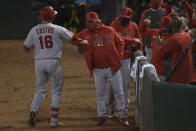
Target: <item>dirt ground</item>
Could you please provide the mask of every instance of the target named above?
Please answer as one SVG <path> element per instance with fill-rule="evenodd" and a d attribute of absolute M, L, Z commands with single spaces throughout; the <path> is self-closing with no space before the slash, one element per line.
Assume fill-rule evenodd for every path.
<path fill-rule="evenodd" d="M 89 72 L 86 65 L 82 55 L 77 52 L 77 48 L 64 41 L 63 56 L 61 60 L 64 72 L 64 85 L 62 93 L 62 106 L 59 114 L 59 118 L 64 125 L 62 128 L 57 128 L 51 129 L 49 126 L 50 106 L 49 108 L 51 97 L 49 88 L 45 99 L 42 105 L 38 115 L 38 121 L 35 127 L 30 127 L 28 124 L 29 115 L 29 111 L 31 103 L 35 90 L 35 83 L 34 66 L 33 51 L 27 52 L 23 51 L 22 46 L 24 40 L 0 40 L 0 131 L 80 131 L 78 130 L 85 131 L 134 131 L 138 130 L 134 127 L 121 127 L 118 118 L 107 121 L 107 125 L 100 127 L 96 127 L 96 95 L 93 78 L 90 78 Z M 132 86 L 131 91 L 131 101 L 132 103 L 129 107 L 129 122 L 132 123 L 134 114 L 133 93 L 134 94 Z"/>

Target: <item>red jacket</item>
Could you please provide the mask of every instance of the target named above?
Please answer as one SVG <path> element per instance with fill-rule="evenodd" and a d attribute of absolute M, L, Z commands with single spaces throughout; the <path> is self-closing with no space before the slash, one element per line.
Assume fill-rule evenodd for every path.
<path fill-rule="evenodd" d="M 73 37 L 71 41 L 72 44 L 75 45 L 82 47 L 84 51 L 84 55 L 86 62 L 91 74 L 93 74 L 93 71 L 95 67 L 93 62 L 94 56 L 93 57 L 94 50 L 96 47 L 96 40 L 99 36 L 99 38 L 101 37 L 96 34 L 101 32 L 101 36 L 102 42 L 104 48 L 103 52 L 99 52 L 102 53 L 107 53 L 108 59 L 110 64 L 112 68 L 112 71 L 115 72 L 121 67 L 121 60 L 123 55 L 124 47 L 124 42 L 114 29 L 108 26 L 106 26 L 102 24 L 100 28 L 96 31 L 95 32 L 91 32 L 87 29 L 86 29 L 75 35 Z M 88 44 L 86 45 L 82 45 L 79 43 L 81 39 L 86 40 L 88 40 Z"/>
<path fill-rule="evenodd" d="M 160 36 L 161 39 L 166 40 L 169 36 L 169 34 L 162 34 L 160 31 L 160 29 L 155 29 L 147 28 L 145 25 L 145 23 L 142 27 L 141 25 L 141 31 L 145 33 L 143 34 L 151 38 L 152 44 L 152 56 L 151 63 L 155 66 L 156 70 L 159 75 L 165 75 L 165 60 L 161 60 L 159 57 L 159 54 L 162 48 L 163 47 L 159 44 L 157 44 L 153 38 L 153 36 L 157 36 L 156 37 Z"/>
<path fill-rule="evenodd" d="M 131 21 L 129 23 L 127 26 L 121 26 L 120 21 L 120 17 L 117 17 L 111 24 L 110 26 L 114 28 L 119 35 L 120 33 L 121 38 L 125 41 L 125 46 L 124 50 L 123 59 L 126 59 L 132 57 L 132 53 L 130 49 L 131 45 L 131 43 L 134 43 L 135 42 L 134 38 L 139 38 L 141 42 L 142 41 L 137 24 Z M 142 43 L 137 43 L 136 46 L 137 49 L 142 50 Z"/>
<path fill-rule="evenodd" d="M 181 54 L 182 54 L 184 50 L 191 40 L 191 39 L 189 34 L 184 32 L 180 32 L 172 35 L 166 40 L 165 45 L 162 49 L 160 53 L 160 58 L 163 59 L 167 58 L 170 54 L 172 57 L 172 61 L 171 66 L 173 67 Z M 187 54 L 183 59 L 182 61 L 174 73 L 171 77 L 170 81 L 172 82 L 185 84 L 189 84 L 193 82 L 195 82 L 195 73 L 193 64 L 192 55 L 191 49 L 190 49 Z"/>

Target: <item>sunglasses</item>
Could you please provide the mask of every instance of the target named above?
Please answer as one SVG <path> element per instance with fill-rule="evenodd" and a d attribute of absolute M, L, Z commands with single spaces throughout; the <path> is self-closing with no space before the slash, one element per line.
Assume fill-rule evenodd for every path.
<path fill-rule="evenodd" d="M 99 21 L 98 19 L 96 20 L 88 20 L 87 23 L 93 23 Z"/>

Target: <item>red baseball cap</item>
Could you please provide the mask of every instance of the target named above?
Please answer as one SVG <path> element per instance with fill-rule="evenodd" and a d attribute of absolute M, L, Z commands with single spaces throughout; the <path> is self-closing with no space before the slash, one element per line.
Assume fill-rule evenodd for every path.
<path fill-rule="evenodd" d="M 120 17 L 129 18 L 130 19 L 132 17 L 133 11 L 131 8 L 125 7 L 124 7 L 121 12 L 120 15 Z"/>
<path fill-rule="evenodd" d="M 86 21 L 97 20 L 99 20 L 99 15 L 95 12 L 89 12 L 86 16 Z"/>

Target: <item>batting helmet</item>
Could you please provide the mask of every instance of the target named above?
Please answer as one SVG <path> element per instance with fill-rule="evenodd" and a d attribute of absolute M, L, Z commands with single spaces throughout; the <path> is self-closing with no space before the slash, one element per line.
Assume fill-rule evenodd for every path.
<path fill-rule="evenodd" d="M 41 18 L 45 21 L 50 21 L 55 19 L 57 17 L 55 16 L 57 13 L 58 12 L 54 10 L 52 6 L 47 6 L 43 8 L 42 8 L 40 12 L 40 14 Z"/>

